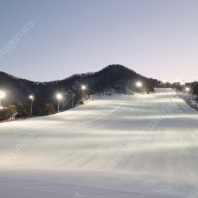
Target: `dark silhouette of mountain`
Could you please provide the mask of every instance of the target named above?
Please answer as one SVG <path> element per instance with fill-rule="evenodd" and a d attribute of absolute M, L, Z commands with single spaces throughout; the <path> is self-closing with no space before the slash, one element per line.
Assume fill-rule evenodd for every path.
<path fill-rule="evenodd" d="M 81 92 L 80 86 L 83 84 L 87 86 L 86 94 L 93 94 L 100 93 L 106 90 L 114 90 L 118 93 L 125 93 L 126 88 L 130 90 L 136 91 L 135 83 L 140 80 L 144 85 L 142 89 L 145 91 L 150 92 L 154 90 L 154 87 L 159 81 L 149 78 L 144 77 L 130 69 L 121 65 L 110 65 L 95 73 L 77 74 L 65 79 L 57 81 L 47 82 L 35 82 L 27 80 L 14 77 L 3 72 L 0 72 L 0 89 L 5 90 L 6 92 L 6 99 L 4 99 L 4 105 L 7 105 L 13 103 L 23 104 L 29 102 L 28 96 L 32 93 L 35 97 L 35 103 L 41 104 L 48 103 L 55 103 L 56 101 L 55 95 L 59 92 L 65 94 L 66 100 L 70 99 L 72 94 L 76 94 L 74 102 L 75 103 L 79 102 Z"/>

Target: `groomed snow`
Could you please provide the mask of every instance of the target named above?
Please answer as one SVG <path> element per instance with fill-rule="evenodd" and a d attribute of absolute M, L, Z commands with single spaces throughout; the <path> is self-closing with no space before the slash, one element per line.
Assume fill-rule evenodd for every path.
<path fill-rule="evenodd" d="M 156 89 L 156 94 L 137 94 L 132 96 L 118 95 L 95 100 L 71 110 L 50 116 L 0 124 L 0 198 L 76 198 L 80 197 L 95 198 L 145 198 L 198 197 L 198 112 L 191 108 L 171 89 Z"/>

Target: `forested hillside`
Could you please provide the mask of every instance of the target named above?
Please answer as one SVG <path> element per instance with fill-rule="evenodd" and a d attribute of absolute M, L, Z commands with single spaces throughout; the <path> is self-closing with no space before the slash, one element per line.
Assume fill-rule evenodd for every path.
<path fill-rule="evenodd" d="M 31 94 L 35 96 L 35 105 L 39 105 L 49 103 L 56 104 L 56 93 L 62 93 L 64 96 L 64 101 L 66 105 L 63 107 L 66 109 L 71 107 L 70 100 L 73 95 L 75 95 L 74 100 L 74 104 L 79 103 L 83 94 L 81 89 L 81 85 L 86 85 L 86 95 L 88 96 L 91 94 L 101 93 L 108 90 L 113 90 L 117 93 L 123 93 L 135 91 L 139 91 L 136 86 L 136 81 L 141 81 L 143 85 L 141 91 L 149 92 L 153 91 L 155 86 L 159 85 L 159 81 L 149 78 L 147 78 L 121 65 L 110 65 L 95 73 L 77 74 L 65 79 L 57 81 L 47 82 L 36 82 L 30 81 L 23 79 L 17 78 L 2 72 L 0 72 L 0 88 L 6 92 L 6 98 L 4 101 L 4 105 L 7 105 L 15 103 L 20 104 L 25 104 L 29 103 L 29 98 L 27 97 Z"/>

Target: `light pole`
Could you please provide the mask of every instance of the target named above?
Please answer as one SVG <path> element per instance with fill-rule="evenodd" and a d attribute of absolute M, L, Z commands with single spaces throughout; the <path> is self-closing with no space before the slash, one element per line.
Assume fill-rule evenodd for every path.
<path fill-rule="evenodd" d="M 74 104 L 74 99 L 75 95 L 76 94 L 72 93 L 72 108 Z"/>
<path fill-rule="evenodd" d="M 33 95 L 30 95 L 29 98 L 31 101 L 31 105 L 30 114 L 32 115 L 33 104 L 34 100 L 35 99 Z"/>
<path fill-rule="evenodd" d="M 84 85 L 82 85 L 81 88 L 83 91 L 83 98 L 84 96 L 84 91 L 86 88 L 86 86 Z"/>
<path fill-rule="evenodd" d="M 5 92 L 1 91 L 0 92 L 0 109 L 2 109 L 1 102 L 2 99 L 6 96 Z"/>
<path fill-rule="evenodd" d="M 181 95 L 183 95 L 185 84 L 185 82 L 183 81 L 180 82 L 181 90 Z"/>
<path fill-rule="evenodd" d="M 189 94 L 191 89 L 188 87 L 185 88 L 185 89 L 189 96 Z"/>
<path fill-rule="evenodd" d="M 58 114 L 59 112 L 59 105 L 61 98 L 62 100 L 62 95 L 61 94 L 57 94 L 57 96 L 56 96 L 58 100 Z"/>
<path fill-rule="evenodd" d="M 137 88 L 138 86 L 139 92 L 141 87 L 142 87 L 142 83 L 141 82 L 137 82 L 136 84 Z"/>

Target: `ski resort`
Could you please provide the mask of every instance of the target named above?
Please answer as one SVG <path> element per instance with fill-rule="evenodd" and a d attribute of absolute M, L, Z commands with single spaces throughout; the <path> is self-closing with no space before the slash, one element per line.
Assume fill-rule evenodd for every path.
<path fill-rule="evenodd" d="M 0 198 L 198 198 L 198 61 L 198 0 L 27 0 L 0 0 L 0 25 L 1 29 L 0 42 Z"/>
<path fill-rule="evenodd" d="M 155 89 L 155 94 L 115 95 L 96 99 L 74 109 L 49 116 L 28 119 L 23 121 L 9 122 L 0 125 L 1 150 L 0 155 L 0 190 L 2 198 L 20 198 L 24 197 L 35 198 L 52 198 L 89 197 L 100 198 L 120 197 L 129 198 L 133 197 L 140 198 L 166 198 L 171 197 L 176 198 L 197 196 L 198 170 L 198 115 L 197 111 L 188 106 L 184 100 L 172 89 Z"/>

